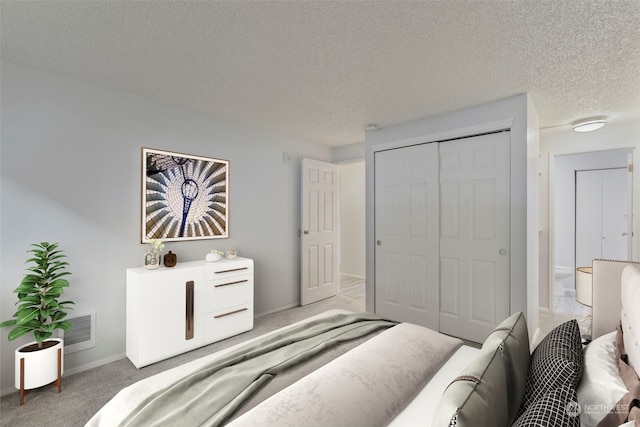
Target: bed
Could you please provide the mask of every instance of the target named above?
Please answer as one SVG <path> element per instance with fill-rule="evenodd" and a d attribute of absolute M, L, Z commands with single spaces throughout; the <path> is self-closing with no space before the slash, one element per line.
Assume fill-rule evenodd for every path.
<path fill-rule="evenodd" d="M 388 426 L 397 427 L 430 425 L 519 426 L 539 425 L 594 426 L 606 418 L 609 426 L 633 426 L 633 421 L 624 424 L 625 416 L 617 405 L 630 393 L 617 372 L 616 355 L 616 330 L 621 317 L 626 328 L 638 325 L 638 310 L 629 310 L 636 301 L 640 307 L 640 268 L 636 265 L 626 270 L 627 263 L 594 260 L 593 342 L 583 350 L 577 321 L 568 322 L 553 330 L 535 349 L 531 349 L 524 314 L 516 313 L 503 321 L 487 338 L 481 348 L 465 345 L 462 341 L 416 325 L 386 321 L 371 315 L 332 310 L 145 379 L 122 390 L 87 422 L 87 426 L 187 425 L 270 426 Z M 315 353 L 286 369 L 279 368 L 289 364 L 290 355 L 286 352 L 271 361 L 273 342 L 299 343 L 288 337 L 318 329 L 324 334 L 337 328 L 349 328 L 352 338 L 324 344 L 324 339 L 305 345 Z M 245 377 L 227 369 L 235 369 L 235 359 L 256 353 L 255 359 L 269 358 L 268 369 L 259 368 L 259 373 L 233 393 L 234 397 L 216 401 Z M 191 382 L 210 377 L 200 373 L 209 370 L 222 373 L 221 377 L 206 385 Z M 625 294 L 627 308 L 621 303 Z"/>
<path fill-rule="evenodd" d="M 595 259 L 593 263 L 593 308 L 592 340 L 584 349 L 584 358 L 585 368 L 582 380 L 577 390 L 577 398 L 582 410 L 580 416 L 582 425 L 587 427 L 596 426 L 640 426 L 640 412 L 637 407 L 640 396 L 640 382 L 638 378 L 640 371 L 640 264 L 635 262 Z M 626 354 L 626 363 L 619 363 L 618 353 Z M 629 418 L 636 420 L 624 423 L 627 412 L 631 412 Z M 635 406 L 631 403 L 635 398 Z"/>

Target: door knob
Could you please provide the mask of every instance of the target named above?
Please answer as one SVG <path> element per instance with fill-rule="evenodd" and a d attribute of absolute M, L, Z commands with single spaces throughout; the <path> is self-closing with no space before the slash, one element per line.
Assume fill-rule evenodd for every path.
<path fill-rule="evenodd" d="M 379 240 L 376 242 L 378 246 L 379 246 L 383 243 Z"/>
<path fill-rule="evenodd" d="M 303 233 L 303 234 L 308 235 L 309 233 L 309 231 L 308 230 L 304 230 Z"/>
<path fill-rule="evenodd" d="M 505 255 L 507 254 L 507 250 L 505 249 L 500 249 L 499 252 L 499 254 L 504 256 Z"/>

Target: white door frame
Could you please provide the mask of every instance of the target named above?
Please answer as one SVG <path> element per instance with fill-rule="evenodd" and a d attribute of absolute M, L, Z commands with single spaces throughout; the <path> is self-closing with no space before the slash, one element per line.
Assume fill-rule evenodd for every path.
<path fill-rule="evenodd" d="M 554 305 L 555 259 L 555 243 L 556 227 L 555 208 L 556 168 L 555 163 L 556 157 L 568 155 L 627 149 L 630 152 L 629 161 L 634 162 L 631 164 L 640 165 L 640 152 L 633 146 L 627 146 L 615 147 L 604 149 L 578 150 L 566 150 L 555 152 L 549 151 L 548 156 L 548 253 L 548 270 L 547 274 L 548 292 L 548 308 L 549 313 L 554 313 Z M 633 173 L 630 204 L 633 212 L 640 212 L 640 173 Z M 640 233 L 635 233 L 634 230 L 638 229 L 638 221 L 640 221 L 640 215 L 634 215 L 631 220 L 631 228 L 633 234 L 631 256 L 632 260 L 638 260 L 638 249 L 640 246 Z"/>

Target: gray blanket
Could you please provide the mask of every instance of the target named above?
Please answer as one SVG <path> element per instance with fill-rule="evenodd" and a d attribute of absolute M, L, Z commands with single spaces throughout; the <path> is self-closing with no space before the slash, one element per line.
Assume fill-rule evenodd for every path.
<path fill-rule="evenodd" d="M 337 343 L 367 335 L 373 331 L 394 326 L 396 322 L 384 320 L 376 316 L 363 313 L 358 314 L 339 314 L 315 320 L 287 329 L 280 333 L 268 336 L 241 347 L 219 359 L 212 362 L 199 371 L 185 377 L 179 381 L 152 394 L 133 410 L 121 425 L 126 426 L 185 426 L 218 426 L 231 416 L 240 405 L 278 373 L 305 360 Z"/>
<path fill-rule="evenodd" d="M 323 366 L 263 402 L 248 412 L 229 423 L 228 427 L 376 427 L 386 426 L 420 393 L 424 386 L 440 368 L 462 344 L 461 340 L 447 336 L 417 325 L 403 323 L 385 330 L 342 356 Z M 432 422 L 428 412 L 422 418 L 418 409 L 410 418 L 405 418 L 402 425 L 427 426 Z M 440 399 L 438 394 L 426 398 Z"/>

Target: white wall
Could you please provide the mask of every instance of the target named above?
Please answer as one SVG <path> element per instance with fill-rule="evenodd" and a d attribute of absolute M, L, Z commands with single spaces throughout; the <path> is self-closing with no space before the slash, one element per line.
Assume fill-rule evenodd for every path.
<path fill-rule="evenodd" d="M 556 230 L 568 228 L 574 229 L 561 218 L 555 219 L 555 192 L 558 179 L 562 180 L 562 176 L 558 177 L 557 160 L 560 156 L 579 153 L 594 153 L 610 150 L 622 149 L 626 150 L 633 149 L 633 162 L 636 168 L 640 167 L 640 132 L 640 121 L 621 123 L 611 123 L 596 131 L 585 133 L 574 132 L 570 127 L 543 131 L 540 135 L 540 223 L 540 279 L 539 294 L 540 306 L 545 309 L 550 309 L 550 294 L 549 283 L 552 283 L 556 249 L 554 243 Z M 633 259 L 638 260 L 637 249 L 640 243 L 640 236 L 638 232 L 640 224 L 640 216 L 636 213 L 640 211 L 640 174 L 634 173 L 633 181 L 634 243 L 636 250 Z M 567 236 L 559 238 L 564 242 L 573 236 Z M 561 253 L 566 249 L 560 248 Z M 594 157 L 601 157 L 598 153 Z"/>
<path fill-rule="evenodd" d="M 366 306 L 369 312 L 375 309 L 374 292 L 374 198 L 374 151 L 471 135 L 506 128 L 511 128 L 511 254 L 510 277 L 511 285 L 510 304 L 512 312 L 523 311 L 526 315 L 531 336 L 536 332 L 538 321 L 538 182 L 537 178 L 538 150 L 538 118 L 530 99 L 525 93 L 497 101 L 464 109 L 395 126 L 384 127 L 376 131 L 366 132 L 365 143 L 366 150 L 367 216 L 366 268 L 368 281 Z"/>
<path fill-rule="evenodd" d="M 343 164 L 339 166 L 340 174 L 341 196 L 340 250 L 341 256 L 340 273 L 363 278 L 365 274 L 365 165 L 362 161 L 357 163 Z"/>
<path fill-rule="evenodd" d="M 335 147 L 332 150 L 333 162 L 336 163 L 359 161 L 363 160 L 365 157 L 365 146 L 364 142 L 343 146 Z"/>
<path fill-rule="evenodd" d="M 165 249 L 177 253 L 179 262 L 202 259 L 209 249 L 237 248 L 240 255 L 255 258 L 255 311 L 263 315 L 299 303 L 299 269 L 300 157 L 309 157 L 331 162 L 332 149 L 214 119 L 197 113 L 112 90 L 3 62 L 1 82 L 0 266 L 0 318 L 9 319 L 14 311 L 15 296 L 12 292 L 23 276 L 27 250 L 32 242 L 58 241 L 69 257 L 72 284 L 64 296 L 76 302 L 76 312 L 96 309 L 96 348 L 68 355 L 65 359 L 66 373 L 122 357 L 125 350 L 125 268 L 141 266 L 146 246 L 140 243 L 140 165 L 141 147 L 151 147 L 230 160 L 229 239 L 168 243 Z M 13 351 L 28 339 L 7 342 L 8 327 L 0 333 L 1 391 L 13 390 Z M 284 164 L 281 157 L 284 151 L 295 154 L 293 164 Z"/>

